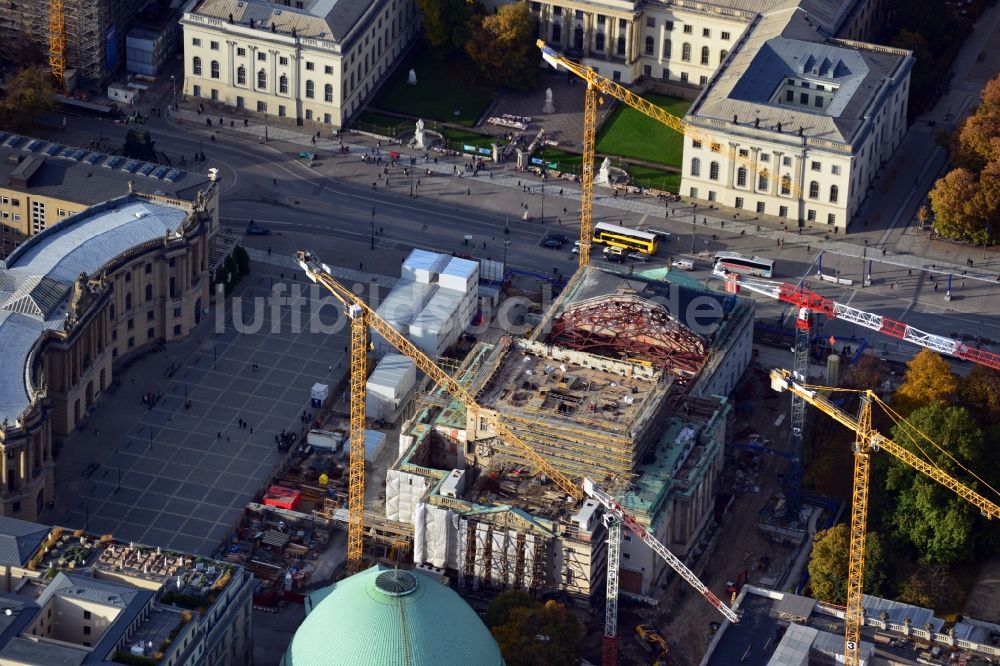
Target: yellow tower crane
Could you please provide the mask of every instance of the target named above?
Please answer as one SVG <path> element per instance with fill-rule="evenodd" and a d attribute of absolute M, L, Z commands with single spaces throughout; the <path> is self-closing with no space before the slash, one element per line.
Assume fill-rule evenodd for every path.
<path fill-rule="evenodd" d="M 61 91 L 65 90 L 65 17 L 63 0 L 49 0 L 49 28 L 50 46 L 49 61 L 52 77 L 57 90 Z"/>
<path fill-rule="evenodd" d="M 618 83 L 600 75 L 592 68 L 568 59 L 554 50 L 540 39 L 535 42 L 541 51 L 543 59 L 555 68 L 563 67 L 585 81 L 587 85 L 585 99 L 583 157 L 581 180 L 581 213 L 579 267 L 586 266 L 589 262 L 592 232 L 593 179 L 598 92 L 609 95 L 681 134 L 703 143 L 715 151 L 721 151 L 721 143 L 711 135 L 637 95 Z M 748 172 L 775 181 L 775 188 L 779 186 L 775 176 L 765 168 L 758 168 L 750 157 L 743 157 L 735 149 L 729 148 L 729 158 L 745 167 Z M 801 199 L 801 189 L 790 180 L 782 178 L 780 182 L 781 193 Z"/>
<path fill-rule="evenodd" d="M 872 390 L 861 391 L 861 408 L 856 418 L 841 410 L 819 392 L 839 389 L 800 384 L 793 381 L 793 372 L 783 369 L 776 369 L 771 371 L 771 384 L 774 391 L 790 391 L 856 433 L 850 533 L 850 545 L 845 618 L 845 636 L 844 653 L 847 666 L 857 666 L 859 662 L 861 633 L 863 622 L 863 585 L 864 551 L 867 517 L 870 454 L 882 450 L 935 481 L 979 509 L 982 515 L 988 518 L 1000 518 L 1000 507 L 966 486 L 934 464 L 923 459 L 873 429 L 871 425 L 871 406 L 874 401 L 895 416 Z"/>
<path fill-rule="evenodd" d="M 399 352 L 412 360 L 418 368 L 453 398 L 464 405 L 472 422 L 478 423 L 484 418 L 498 439 L 516 448 L 535 469 L 552 481 L 566 494 L 578 501 L 588 496 L 598 501 L 608 514 L 627 527 L 705 598 L 730 622 L 739 622 L 738 615 L 709 590 L 686 565 L 653 536 L 646 531 L 635 517 L 625 511 L 619 502 L 586 477 L 578 485 L 548 462 L 499 420 L 495 413 L 480 406 L 469 392 L 373 310 L 356 294 L 333 277 L 328 266 L 311 253 L 299 250 L 296 260 L 310 279 L 325 287 L 346 307 L 351 321 L 351 433 L 348 541 L 349 570 L 358 570 L 362 560 L 364 468 L 363 445 L 365 409 L 366 351 L 366 328 L 370 326 Z M 615 636 L 611 635 L 605 645 L 605 654 L 616 655 Z M 621 544 L 609 542 L 609 552 L 617 553 Z M 617 595 L 607 601 L 615 610 L 616 619 L 617 599 Z M 352 541 L 352 529 L 356 537 Z"/>

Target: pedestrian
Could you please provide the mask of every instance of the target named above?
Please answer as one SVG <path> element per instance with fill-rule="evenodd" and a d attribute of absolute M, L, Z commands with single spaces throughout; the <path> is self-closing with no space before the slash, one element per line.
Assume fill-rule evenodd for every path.
<path fill-rule="evenodd" d="M 471 188 L 467 188 L 467 196 L 471 195 Z"/>
<path fill-rule="evenodd" d="M 270 256 L 271 256 L 272 250 L 273 249 L 269 246 L 267 249 L 267 255 Z"/>
<path fill-rule="evenodd" d="M 244 118 L 244 126 L 247 127 L 248 127 L 248 119 Z"/>
<path fill-rule="evenodd" d="M 217 439 L 221 439 L 222 434 L 221 431 L 219 432 L 217 432 Z"/>
<path fill-rule="evenodd" d="M 934 291 L 937 292 L 938 290 L 938 284 L 935 283 L 934 287 Z"/>
<path fill-rule="evenodd" d="M 250 425 L 249 429 L 251 436 L 253 433 L 253 427 L 251 426 Z"/>
<path fill-rule="evenodd" d="M 359 271 L 363 271 L 363 262 L 359 262 Z"/>
<path fill-rule="evenodd" d="M 908 276 L 912 276 L 912 269 L 908 269 Z"/>

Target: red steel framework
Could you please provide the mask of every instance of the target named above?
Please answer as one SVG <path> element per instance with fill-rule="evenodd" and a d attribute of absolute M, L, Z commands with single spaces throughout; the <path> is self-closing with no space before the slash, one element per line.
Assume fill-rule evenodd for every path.
<path fill-rule="evenodd" d="M 635 296 L 621 295 L 595 298 L 579 302 L 568 308 L 555 319 L 549 341 L 571 349 L 604 355 L 640 359 L 650 362 L 656 367 L 691 376 L 697 373 L 705 363 L 706 355 L 702 339 L 677 321 L 663 306 Z"/>

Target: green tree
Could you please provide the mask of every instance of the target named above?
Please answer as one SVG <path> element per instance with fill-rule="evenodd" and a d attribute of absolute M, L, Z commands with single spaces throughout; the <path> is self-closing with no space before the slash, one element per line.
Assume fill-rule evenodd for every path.
<path fill-rule="evenodd" d="M 976 365 L 965 378 L 961 380 L 959 395 L 962 403 L 976 419 L 982 427 L 987 427 L 1000 424 L 1000 372 L 981 365 Z"/>
<path fill-rule="evenodd" d="M 48 70 L 42 67 L 35 66 L 22 69 L 7 78 L 5 91 L 0 106 L 0 118 L 7 127 L 19 131 L 30 131 L 35 125 L 40 114 L 53 110 L 56 106 L 51 76 Z"/>
<path fill-rule="evenodd" d="M 527 3 L 520 2 L 501 6 L 495 15 L 486 17 L 472 23 L 471 38 L 466 42 L 465 49 L 475 64 L 482 80 L 491 85 L 525 91 L 533 89 L 536 83 L 541 55 L 535 44 L 537 29 L 537 20 L 530 10 Z"/>
<path fill-rule="evenodd" d="M 510 609 L 506 623 L 491 628 L 507 666 L 570 666 L 579 663 L 578 653 L 582 635 L 582 627 L 576 616 L 562 605 L 549 601 L 545 605 L 535 604 L 531 607 L 514 607 Z"/>
<path fill-rule="evenodd" d="M 830 603 L 845 604 L 846 600 L 850 542 L 850 529 L 848 524 L 840 523 L 827 530 L 819 532 L 815 535 L 807 568 L 810 578 L 810 585 L 816 598 Z M 879 595 L 886 593 L 889 579 L 886 570 L 886 561 L 881 538 L 876 532 L 867 532 L 865 542 L 864 589 L 865 594 Z"/>
<path fill-rule="evenodd" d="M 930 478 L 895 459 L 889 459 L 885 485 L 887 496 L 894 499 L 888 516 L 882 515 L 897 537 L 912 545 L 923 563 L 945 565 L 974 558 L 980 539 L 986 532 L 976 509 L 968 503 Z M 894 441 L 975 489 L 979 484 L 961 469 L 960 465 L 976 471 L 990 455 L 983 432 L 965 408 L 937 402 L 932 402 L 910 413 L 906 423 L 895 426 L 891 434 Z"/>
<path fill-rule="evenodd" d="M 907 362 L 908 369 L 903 382 L 893 396 L 893 408 L 904 416 L 921 407 L 934 403 L 943 403 L 949 401 L 958 391 L 958 381 L 947 362 L 943 360 L 939 354 L 928 349 L 923 349 Z"/>
<path fill-rule="evenodd" d="M 470 21 L 482 11 L 478 3 L 468 0 L 417 0 L 417 5 L 424 14 L 423 21 L 424 38 L 431 47 L 434 54 L 439 58 L 443 58 L 455 51 L 463 49 L 469 37 Z"/>
<path fill-rule="evenodd" d="M 510 590 L 501 593 L 496 597 L 487 609 L 486 618 L 486 623 L 488 627 L 493 627 L 505 624 L 509 619 L 511 611 L 517 608 L 532 608 L 537 606 L 537 602 L 532 599 L 526 592 L 518 590 Z"/>

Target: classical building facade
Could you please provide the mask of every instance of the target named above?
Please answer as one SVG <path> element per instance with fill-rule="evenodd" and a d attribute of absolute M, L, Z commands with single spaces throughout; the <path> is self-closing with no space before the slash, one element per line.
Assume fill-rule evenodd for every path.
<path fill-rule="evenodd" d="M 87 415 L 113 381 L 116 362 L 146 346 L 185 337 L 200 320 L 209 298 L 209 241 L 217 227 L 217 214 L 208 203 L 215 200 L 213 182 L 193 204 L 156 195 L 133 193 L 84 210 L 24 241 L 0 265 L 0 346 L 5 350 L 0 378 L 0 514 L 34 520 L 54 497 L 53 437 L 63 437 L 84 423 Z"/>
<path fill-rule="evenodd" d="M 414 0 L 300 0 L 271 3 L 260 0 L 193 0 L 182 17 L 185 73 L 184 93 L 191 98 L 202 99 L 265 115 L 336 127 L 344 125 L 391 70 L 416 35 L 416 13 Z"/>

